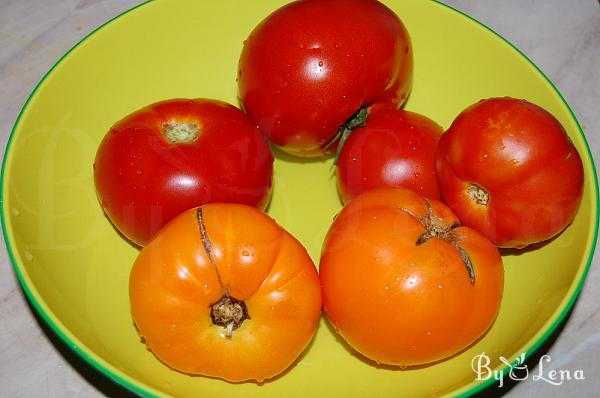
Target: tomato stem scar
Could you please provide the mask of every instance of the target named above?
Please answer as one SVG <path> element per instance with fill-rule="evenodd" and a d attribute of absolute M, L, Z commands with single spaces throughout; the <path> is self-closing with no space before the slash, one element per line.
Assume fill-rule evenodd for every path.
<path fill-rule="evenodd" d="M 333 138 L 322 148 L 326 151 L 334 144 L 339 141 L 337 146 L 333 164 L 332 167 L 337 164 L 341 151 L 346 141 L 354 129 L 358 127 L 365 127 L 368 114 L 368 106 L 363 106 L 356 111 L 350 118 L 339 127 L 337 132 Z"/>
<path fill-rule="evenodd" d="M 419 246 L 423 244 L 432 238 L 437 237 L 444 240 L 452 245 L 459 253 L 467 271 L 471 284 L 475 284 L 475 273 L 472 261 L 467 251 L 459 245 L 460 236 L 453 230 L 461 225 L 458 223 L 448 224 L 433 214 L 433 210 L 431 204 L 426 200 L 424 200 L 427 210 L 427 214 L 424 216 L 419 216 L 407 208 L 401 208 L 401 210 L 416 218 L 422 224 L 425 229 L 425 232 L 419 236 L 415 244 Z"/>
<path fill-rule="evenodd" d="M 210 316 L 214 325 L 221 326 L 226 329 L 225 337 L 231 338 L 234 330 L 240 327 L 245 320 L 250 318 L 245 302 L 230 296 L 227 288 L 223 282 L 215 260 L 212 253 L 212 243 L 208 235 L 204 221 L 202 207 L 197 208 L 197 220 L 199 227 L 202 243 L 209 260 L 215 271 L 221 288 L 223 293 L 220 300 L 210 305 Z"/>
<path fill-rule="evenodd" d="M 231 338 L 234 330 L 239 328 L 245 319 L 250 319 L 247 308 L 244 301 L 228 296 L 224 296 L 217 302 L 211 305 L 211 309 L 210 314 L 213 324 L 224 327 L 227 330 L 225 334 L 227 338 Z"/>
<path fill-rule="evenodd" d="M 166 122 L 162 124 L 162 131 L 164 136 L 169 143 L 176 144 L 181 144 L 190 143 L 196 140 L 199 134 L 200 130 L 198 125 L 194 123 L 187 123 L 179 122 L 172 120 L 173 121 Z"/>
<path fill-rule="evenodd" d="M 481 205 L 487 205 L 489 201 L 489 193 L 479 185 L 472 183 L 470 183 L 467 189 L 468 194 L 472 200 Z"/>

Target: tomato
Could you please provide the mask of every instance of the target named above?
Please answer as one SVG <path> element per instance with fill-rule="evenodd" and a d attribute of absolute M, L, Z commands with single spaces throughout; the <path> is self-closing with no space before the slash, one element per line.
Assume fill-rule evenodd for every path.
<path fill-rule="evenodd" d="M 141 246 L 147 243 L 161 227 L 178 214 L 190 208 L 210 202 L 231 202 L 248 204 L 264 209 L 268 203 L 271 191 L 273 158 L 267 143 L 244 113 L 233 106 L 220 101 L 204 99 L 173 99 L 156 103 L 136 111 L 115 124 L 105 136 L 97 151 L 94 167 L 94 175 L 97 194 L 107 216 L 122 234 L 136 244 Z"/>
<path fill-rule="evenodd" d="M 254 28 L 245 43 L 240 56 L 238 74 L 239 95 L 243 108 L 258 125 L 261 132 L 273 143 L 285 151 L 298 156 L 318 156 L 335 149 L 336 134 L 361 108 L 376 104 L 398 107 L 405 101 L 411 86 L 413 61 L 409 35 L 400 19 L 389 8 L 374 0 L 301 0 L 286 5 L 275 11 Z"/>
<path fill-rule="evenodd" d="M 429 363 L 446 358 L 464 349 L 484 334 L 493 322 L 499 309 L 503 288 L 503 266 L 497 247 L 476 231 L 460 225 L 456 216 L 441 202 L 423 198 L 406 188 L 387 187 L 369 191 L 358 196 L 345 206 L 335 219 L 325 239 L 320 266 L 320 273 L 325 313 L 335 329 L 351 347 L 377 363 L 401 366 L 409 366 Z"/>
<path fill-rule="evenodd" d="M 435 169 L 435 156 L 438 142 L 443 130 L 441 126 L 424 116 L 411 112 L 393 109 L 370 112 L 365 126 L 354 129 L 343 145 L 336 162 L 338 190 L 344 204 L 361 193 L 371 189 L 387 186 L 402 186 L 413 190 L 421 195 L 434 199 L 441 199 Z"/>
<path fill-rule="evenodd" d="M 572 221 L 581 202 L 584 178 L 581 158 L 559 122 L 549 113 L 540 107 L 524 100 L 505 97 L 482 100 L 464 110 L 455 120 L 440 140 L 437 156 L 437 170 L 443 199 L 465 224 L 480 231 L 499 246 L 519 248 L 554 237 Z"/>
<path fill-rule="evenodd" d="M 315 332 L 321 310 L 320 284 L 315 266 L 306 251 L 300 243 L 264 213 L 247 205 L 214 203 L 186 211 L 164 227 L 150 243 L 142 249 L 133 266 L 130 277 L 130 304 L 135 323 L 148 348 L 162 361 L 172 368 L 185 373 L 216 377 L 235 382 L 247 380 L 261 381 L 275 376 L 290 366 L 307 346 Z"/>

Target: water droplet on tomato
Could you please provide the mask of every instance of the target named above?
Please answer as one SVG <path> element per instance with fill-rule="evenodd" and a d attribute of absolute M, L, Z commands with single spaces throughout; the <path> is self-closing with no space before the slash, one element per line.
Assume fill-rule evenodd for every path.
<path fill-rule="evenodd" d="M 514 164 L 518 164 L 519 162 L 519 160 L 517 159 L 512 159 L 512 163 Z"/>
<path fill-rule="evenodd" d="M 242 252 L 242 256 L 246 256 L 244 257 L 250 256 L 250 254 L 247 250 L 243 250 Z"/>
<path fill-rule="evenodd" d="M 139 169 L 135 171 L 137 172 L 136 173 L 138 176 L 143 174 L 143 171 L 140 169 Z"/>
<path fill-rule="evenodd" d="M 324 63 L 323 61 L 319 61 L 318 64 L 319 67 L 321 67 L 325 64 Z"/>

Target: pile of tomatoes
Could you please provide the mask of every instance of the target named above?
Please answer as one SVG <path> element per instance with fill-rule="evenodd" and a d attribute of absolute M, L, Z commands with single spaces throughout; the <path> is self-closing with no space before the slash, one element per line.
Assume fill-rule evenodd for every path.
<path fill-rule="evenodd" d="M 484 99 L 461 112 L 447 131 L 426 116 L 400 109 L 410 93 L 413 69 L 413 50 L 407 30 L 397 15 L 376 0 L 300 0 L 279 8 L 257 25 L 244 43 L 237 76 L 241 109 L 214 99 L 177 99 L 163 101 L 136 111 L 114 125 L 99 146 L 94 166 L 96 190 L 105 213 L 122 235 L 142 248 L 131 270 L 130 296 L 133 319 L 148 348 L 165 364 L 182 372 L 223 378 L 230 381 L 261 380 L 275 377 L 295 361 L 311 340 L 323 308 L 329 321 L 351 347 L 375 362 L 401 366 L 428 364 L 451 356 L 472 344 L 488 330 L 498 313 L 503 292 L 503 266 L 498 247 L 521 248 L 556 236 L 573 220 L 582 197 L 583 173 L 581 158 L 559 122 L 542 108 L 524 100 L 502 97 Z M 301 243 L 264 213 L 272 190 L 273 159 L 269 144 L 300 157 L 334 156 L 339 195 L 345 206 L 333 222 L 323 244 L 319 273 Z"/>

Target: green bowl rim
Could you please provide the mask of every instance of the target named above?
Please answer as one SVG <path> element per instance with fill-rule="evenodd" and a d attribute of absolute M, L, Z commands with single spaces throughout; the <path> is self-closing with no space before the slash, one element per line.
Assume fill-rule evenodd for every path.
<path fill-rule="evenodd" d="M 160 396 L 159 392 L 149 386 L 141 386 L 128 380 L 116 370 L 102 364 L 85 350 L 80 348 L 83 344 L 72 341 L 44 310 L 27 284 L 16 259 L 7 232 L 7 216 L 4 202 L 6 191 L 6 164 L 10 153 L 12 141 L 20 121 L 30 102 L 42 84 L 60 64 L 68 56 L 88 39 L 114 21 L 139 8 L 153 2 L 154 0 L 145 1 L 123 12 L 97 27 L 89 33 L 63 55 L 58 60 L 39 81 L 27 99 L 17 117 L 8 139 L 2 164 L 0 179 L 0 217 L 5 245 L 18 280 L 29 301 L 43 320 L 58 337 L 77 355 L 110 380 L 117 383 L 138 395 L 148 397 L 155 397 Z M 571 108 L 555 85 L 529 57 L 501 35 L 481 22 L 465 13 L 437 0 L 429 0 L 463 16 L 479 25 L 499 38 L 511 47 L 527 61 L 549 84 L 569 111 L 583 139 L 591 164 L 594 184 L 592 188 L 596 206 L 596 215 L 593 241 L 587 254 L 587 264 L 569 300 L 555 320 L 540 338 L 524 351 L 526 360 L 534 354 L 566 318 L 572 309 L 582 289 L 592 262 L 598 237 L 599 219 L 598 209 L 600 204 L 597 172 L 591 150 L 580 124 Z M 493 385 L 496 379 L 490 378 L 482 381 L 475 380 L 453 392 L 459 397 L 469 397 Z M 503 378 L 508 374 L 511 366 L 504 366 L 501 370 Z"/>

